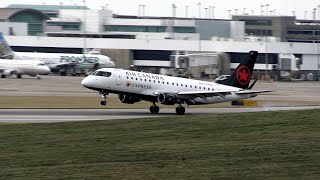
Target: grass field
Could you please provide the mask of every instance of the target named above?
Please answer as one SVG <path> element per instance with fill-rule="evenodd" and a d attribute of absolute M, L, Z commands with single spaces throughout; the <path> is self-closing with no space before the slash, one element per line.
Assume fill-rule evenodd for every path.
<path fill-rule="evenodd" d="M 224 115 L 192 116 L 178 116 L 155 119 L 122 120 L 67 123 L 37 124 L 0 124 L 0 179 L 7 179 L 320 179 L 320 114 L 319 110 L 251 113 Z"/>

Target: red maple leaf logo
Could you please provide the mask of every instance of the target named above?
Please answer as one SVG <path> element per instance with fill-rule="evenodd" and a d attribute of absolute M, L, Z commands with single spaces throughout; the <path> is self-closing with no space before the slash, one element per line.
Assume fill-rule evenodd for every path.
<path fill-rule="evenodd" d="M 249 75 L 245 69 L 241 69 L 243 70 L 239 72 L 240 82 L 242 80 L 247 81 Z"/>
<path fill-rule="evenodd" d="M 126 84 L 126 87 L 130 87 L 131 86 L 131 82 L 129 80 Z"/>
<path fill-rule="evenodd" d="M 242 85 L 248 84 L 250 80 L 250 71 L 248 67 L 246 66 L 242 66 L 238 69 L 237 74 L 237 76 L 238 82 Z"/>

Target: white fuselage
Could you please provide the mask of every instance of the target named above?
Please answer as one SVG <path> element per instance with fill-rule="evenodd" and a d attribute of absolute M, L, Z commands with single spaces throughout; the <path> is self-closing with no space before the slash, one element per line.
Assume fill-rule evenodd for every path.
<path fill-rule="evenodd" d="M 47 53 L 27 52 L 14 52 L 14 59 L 21 59 L 40 60 L 42 61 L 50 67 L 55 69 L 55 65 L 70 63 L 73 63 L 80 66 L 81 67 L 87 69 L 91 69 L 95 67 L 98 63 L 100 68 L 113 67 L 115 67 L 115 63 L 108 57 L 103 55 L 90 54 L 86 54 L 54 53 Z"/>
<path fill-rule="evenodd" d="M 140 95 L 152 97 L 156 97 L 158 93 L 171 93 L 188 92 L 196 94 L 199 92 L 203 93 L 206 92 L 210 93 L 215 92 L 222 91 L 231 92 L 222 96 L 217 95 L 209 97 L 201 98 L 203 97 L 195 97 L 193 100 L 194 104 L 208 104 L 239 100 L 249 98 L 254 96 L 246 94 L 241 95 L 234 93 L 242 90 L 242 89 L 230 86 L 204 81 L 181 78 L 141 72 L 124 70 L 111 68 L 104 68 L 97 71 L 108 72 L 112 74 L 108 77 L 101 75 L 89 75 L 83 80 L 81 84 L 86 87 L 92 89 L 102 91 L 110 92 L 120 94 L 127 94 Z"/>
<path fill-rule="evenodd" d="M 50 68 L 43 63 L 42 61 L 36 60 L 13 60 L 9 59 L 9 60 L 4 59 L 0 59 L 0 70 L 1 70 L 3 74 L 8 75 L 17 74 L 24 75 L 24 74 L 32 76 L 49 74 L 50 72 Z"/>

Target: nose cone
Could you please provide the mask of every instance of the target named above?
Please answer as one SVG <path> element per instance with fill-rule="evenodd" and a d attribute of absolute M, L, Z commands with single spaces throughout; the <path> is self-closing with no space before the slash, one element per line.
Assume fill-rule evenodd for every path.
<path fill-rule="evenodd" d="M 48 74 L 52 71 L 51 70 L 47 65 L 44 69 L 44 74 Z"/>
<path fill-rule="evenodd" d="M 81 82 L 81 85 L 87 88 L 89 88 L 91 83 L 89 77 L 84 78 Z"/>
<path fill-rule="evenodd" d="M 115 67 L 115 63 L 114 62 L 110 60 L 109 65 L 109 67 Z"/>
<path fill-rule="evenodd" d="M 40 66 L 42 67 L 38 68 L 38 71 L 39 75 L 46 75 L 50 73 L 51 71 L 51 69 L 47 66 Z"/>

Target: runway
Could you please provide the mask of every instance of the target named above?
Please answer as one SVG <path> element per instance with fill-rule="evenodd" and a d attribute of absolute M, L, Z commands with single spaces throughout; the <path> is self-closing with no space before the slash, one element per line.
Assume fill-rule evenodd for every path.
<path fill-rule="evenodd" d="M 64 122 L 84 121 L 97 120 L 105 120 L 124 119 L 147 118 L 158 117 L 177 116 L 175 113 L 175 109 L 164 108 L 160 110 L 159 114 L 150 114 L 149 109 L 0 109 L 0 122 L 5 123 L 41 123 Z M 320 109 L 320 106 L 301 106 L 297 107 L 271 107 L 229 108 L 187 108 L 185 116 L 192 115 L 219 114 L 233 113 L 252 112 L 274 111 L 291 110 L 316 109 Z"/>

